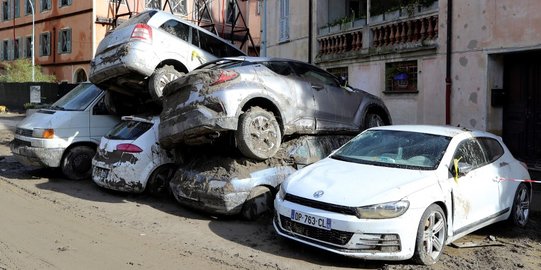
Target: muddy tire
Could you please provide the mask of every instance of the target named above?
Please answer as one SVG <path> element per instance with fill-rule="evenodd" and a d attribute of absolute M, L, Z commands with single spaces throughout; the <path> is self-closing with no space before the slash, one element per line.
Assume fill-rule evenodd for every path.
<path fill-rule="evenodd" d="M 273 199 L 273 195 L 269 188 L 262 186 L 257 186 L 252 189 L 248 197 L 242 206 L 241 215 L 243 219 L 251 221 L 256 220 L 264 214 L 272 210 Z"/>
<path fill-rule="evenodd" d="M 175 166 L 171 165 L 163 165 L 158 168 L 152 173 L 147 182 L 146 189 L 148 193 L 154 196 L 167 196 L 170 192 L 169 183 L 173 176 L 175 172 Z"/>
<path fill-rule="evenodd" d="M 530 191 L 527 185 L 521 182 L 517 188 L 513 201 L 511 213 L 508 219 L 508 223 L 520 227 L 524 227 L 527 223 L 529 219 L 530 204 L 531 202 Z"/>
<path fill-rule="evenodd" d="M 184 73 L 178 71 L 173 68 L 175 67 L 168 65 L 163 66 L 163 67 L 156 69 L 150 77 L 148 81 L 148 87 L 149 93 L 153 100 L 158 100 L 162 96 L 164 87 L 170 82 L 182 76 Z"/>
<path fill-rule="evenodd" d="M 382 126 L 386 125 L 386 124 L 383 117 L 380 115 L 376 113 L 367 113 L 365 117 L 364 124 L 364 129 L 366 129 L 374 127 Z"/>
<path fill-rule="evenodd" d="M 259 107 L 252 107 L 245 112 L 239 117 L 238 128 L 234 135 L 240 152 L 247 157 L 258 160 L 264 160 L 274 156 L 279 149 L 281 142 L 281 133 L 279 125 L 274 114 Z"/>
<path fill-rule="evenodd" d="M 431 204 L 425 211 L 422 216 L 418 226 L 415 249 L 413 257 L 413 261 L 419 264 L 426 265 L 432 265 L 436 263 L 443 252 L 445 246 L 446 236 L 446 230 L 447 228 L 445 215 L 441 207 L 435 204 Z"/>
<path fill-rule="evenodd" d="M 92 170 L 91 162 L 96 152 L 95 149 L 88 146 L 77 146 L 68 150 L 63 159 L 61 163 L 61 169 L 63 174 L 68 178 L 72 180 L 80 180 L 90 178 Z"/>

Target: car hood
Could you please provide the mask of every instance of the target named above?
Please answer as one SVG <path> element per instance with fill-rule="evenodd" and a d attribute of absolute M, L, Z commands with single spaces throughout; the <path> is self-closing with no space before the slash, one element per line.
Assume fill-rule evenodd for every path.
<path fill-rule="evenodd" d="M 283 185 L 288 194 L 332 204 L 355 207 L 399 200 L 419 190 L 436 183 L 436 175 L 434 171 L 415 170 L 360 164 L 327 158 L 294 173 Z M 316 199 L 314 193 L 323 191 L 323 195 Z"/>
<path fill-rule="evenodd" d="M 57 128 L 63 126 L 65 122 L 68 122 L 70 118 L 65 115 L 67 117 L 58 117 L 58 113 L 62 113 L 57 111 L 51 110 L 40 110 L 26 117 L 18 123 L 17 127 L 20 128 L 27 129 L 31 130 L 35 128 Z"/>

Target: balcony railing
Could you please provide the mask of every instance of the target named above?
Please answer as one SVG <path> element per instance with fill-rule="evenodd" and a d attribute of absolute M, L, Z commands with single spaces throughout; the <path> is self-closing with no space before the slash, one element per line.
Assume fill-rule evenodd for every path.
<path fill-rule="evenodd" d="M 340 54 L 368 54 L 384 50 L 387 48 L 399 49 L 406 48 L 414 48 L 433 47 L 438 37 L 438 13 L 432 13 L 412 18 L 400 19 L 393 21 L 367 26 L 365 25 L 359 28 L 350 28 L 338 33 L 333 33 L 325 35 L 321 35 L 317 38 L 319 49 L 318 58 Z M 365 38 L 364 35 L 371 35 Z M 373 48 L 377 50 L 367 50 Z"/>

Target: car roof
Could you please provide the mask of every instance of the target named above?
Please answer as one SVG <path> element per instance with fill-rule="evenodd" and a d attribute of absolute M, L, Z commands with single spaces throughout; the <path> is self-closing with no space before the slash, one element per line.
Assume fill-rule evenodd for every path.
<path fill-rule="evenodd" d="M 423 133 L 443 136 L 450 137 L 454 137 L 460 134 L 468 133 L 476 137 L 488 137 L 497 138 L 499 137 L 488 132 L 477 130 L 469 129 L 462 127 L 449 126 L 439 125 L 392 125 L 388 126 L 383 126 L 371 128 L 370 130 L 384 130 L 403 131 Z"/>

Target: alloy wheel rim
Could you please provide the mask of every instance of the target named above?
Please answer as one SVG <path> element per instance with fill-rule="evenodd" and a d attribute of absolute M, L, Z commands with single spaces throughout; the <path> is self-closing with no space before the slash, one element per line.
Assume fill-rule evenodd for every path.
<path fill-rule="evenodd" d="M 253 140 L 257 141 L 258 146 L 264 145 L 268 148 L 264 150 L 272 149 L 276 145 L 275 140 L 276 142 L 277 135 L 274 129 L 273 130 L 273 125 L 269 119 L 263 116 L 259 116 L 252 119 L 251 123 L 250 134 Z"/>
<path fill-rule="evenodd" d="M 444 246 L 444 242 L 445 228 L 444 229 L 445 221 L 443 215 L 439 212 L 432 212 L 425 222 L 425 228 L 423 232 L 423 241 L 424 247 L 426 254 L 430 256 L 434 261 L 439 256 Z"/>
<path fill-rule="evenodd" d="M 516 209 L 515 213 L 517 222 L 522 226 L 524 226 L 527 222 L 529 214 L 529 199 L 528 192 L 526 188 L 522 188 L 519 192 L 518 196 L 517 197 L 518 202 L 516 204 Z"/>

